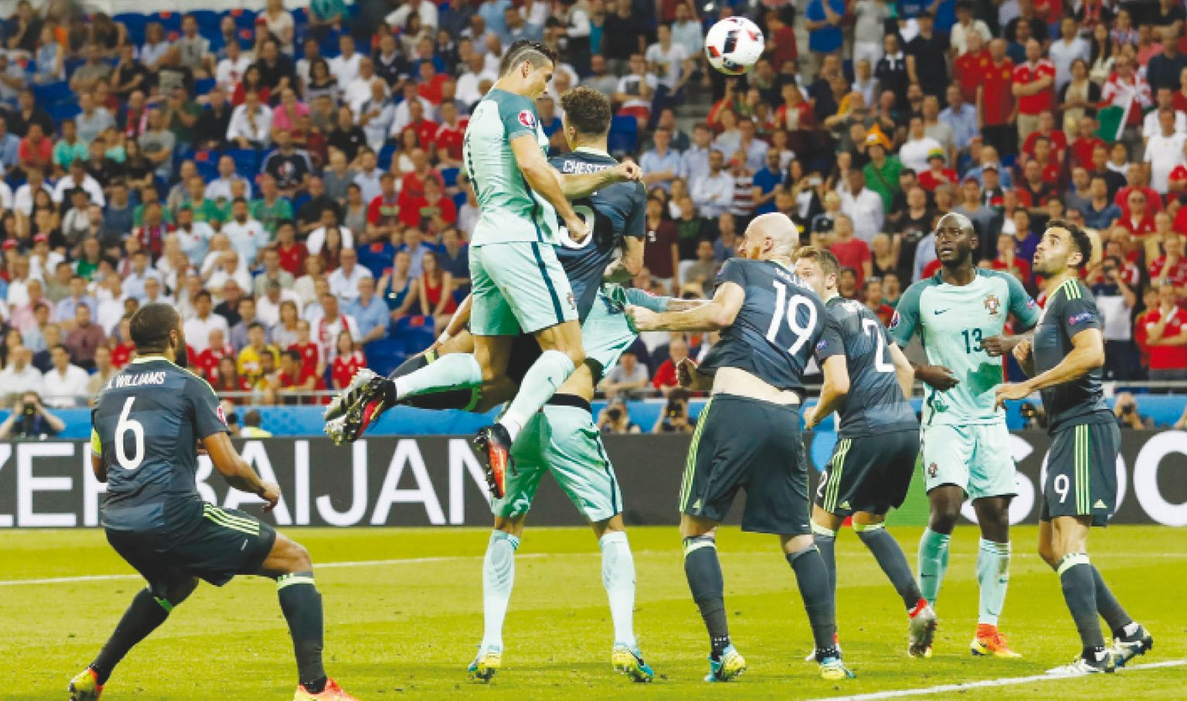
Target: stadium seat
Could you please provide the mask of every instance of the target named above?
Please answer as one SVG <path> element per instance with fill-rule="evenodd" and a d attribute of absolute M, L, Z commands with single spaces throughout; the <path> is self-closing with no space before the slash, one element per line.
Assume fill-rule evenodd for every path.
<path fill-rule="evenodd" d="M 155 21 L 161 23 L 167 33 L 176 32 L 180 32 L 182 13 L 178 12 L 164 11 L 151 16 L 149 21 Z"/>
<path fill-rule="evenodd" d="M 241 149 L 235 148 L 224 151 L 223 155 L 228 155 L 233 159 L 236 165 L 236 172 L 242 177 L 254 182 L 255 178 L 259 171 L 260 163 L 260 156 L 258 152 L 253 149 Z"/>
<path fill-rule="evenodd" d="M 217 163 L 217 154 L 211 154 L 207 151 L 202 151 L 195 154 L 194 160 L 196 168 L 200 176 L 208 183 L 218 178 Z"/>
<path fill-rule="evenodd" d="M 40 84 L 33 84 L 32 87 L 37 103 L 47 109 L 61 102 L 70 101 L 74 100 L 74 94 L 69 85 L 68 81 L 59 81 L 59 82 Z"/>
<path fill-rule="evenodd" d="M 236 26 L 241 29 L 252 30 L 254 26 L 257 13 L 254 11 L 246 9 L 236 9 L 230 11 L 230 15 L 235 19 Z"/>
<path fill-rule="evenodd" d="M 378 166 L 380 169 L 387 170 L 391 168 L 393 156 L 399 147 L 395 144 L 389 144 L 382 146 L 377 156 Z"/>
<path fill-rule="evenodd" d="M 194 96 L 203 96 L 208 94 L 214 87 L 216 83 L 216 80 L 212 78 L 196 79 L 194 85 Z"/>
<path fill-rule="evenodd" d="M 58 104 L 48 106 L 46 109 L 56 126 L 60 128 L 62 121 L 76 116 L 81 113 L 81 109 L 76 102 L 63 102 Z"/>
<path fill-rule="evenodd" d="M 455 193 L 451 198 L 457 208 L 459 209 L 466 204 L 467 199 L 467 195 L 463 192 Z"/>
<path fill-rule="evenodd" d="M 453 167 L 455 168 L 442 168 L 440 171 L 444 184 L 446 188 L 451 188 L 456 186 L 459 173 L 459 168 Z"/>
<path fill-rule="evenodd" d="M 370 368 L 378 374 L 386 375 L 400 365 L 407 356 L 402 340 L 396 336 L 389 335 L 388 337 L 371 342 L 365 346 L 364 351 Z"/>
<path fill-rule="evenodd" d="M 612 120 L 610 132 L 608 138 L 608 147 L 611 155 L 633 154 L 638 148 L 638 120 L 632 116 L 615 116 Z"/>
<path fill-rule="evenodd" d="M 114 15 L 113 20 L 118 23 L 121 23 L 125 26 L 129 40 L 136 46 L 140 46 L 144 42 L 145 36 L 145 29 L 148 19 L 144 14 L 138 13 L 121 13 Z"/>
<path fill-rule="evenodd" d="M 219 35 L 219 25 L 221 21 L 221 15 L 215 11 L 209 10 L 194 10 L 191 14 L 193 15 L 198 25 L 200 34 L 207 38 Z"/>

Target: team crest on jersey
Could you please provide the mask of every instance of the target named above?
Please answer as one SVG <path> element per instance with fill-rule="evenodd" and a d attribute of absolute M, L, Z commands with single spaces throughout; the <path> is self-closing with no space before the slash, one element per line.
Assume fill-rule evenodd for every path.
<path fill-rule="evenodd" d="M 990 294 L 985 296 L 984 303 L 985 308 L 990 315 L 994 316 L 998 314 L 1000 307 L 1000 301 L 996 295 Z"/>
<path fill-rule="evenodd" d="M 518 115 L 518 121 L 524 126 L 533 130 L 536 126 L 536 116 L 529 110 L 522 110 Z"/>
<path fill-rule="evenodd" d="M 938 465 L 934 462 L 928 466 L 927 471 L 929 477 L 934 479 L 938 473 Z"/>

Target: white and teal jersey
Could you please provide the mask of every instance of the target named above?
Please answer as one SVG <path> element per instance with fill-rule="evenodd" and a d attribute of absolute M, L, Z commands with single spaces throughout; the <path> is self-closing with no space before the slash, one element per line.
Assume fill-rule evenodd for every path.
<path fill-rule="evenodd" d="M 981 346 L 984 339 L 1002 334 L 1008 315 L 1014 314 L 1021 331 L 1032 328 L 1039 319 L 1039 308 L 1014 276 L 997 271 L 977 269 L 973 282 L 960 286 L 943 283 L 941 270 L 932 277 L 915 283 L 903 294 L 889 328 L 890 337 L 900 346 L 906 346 L 915 333 L 919 334 L 930 364 L 947 367 L 960 382 L 951 390 L 940 392 L 926 386 L 922 425 L 974 425 L 1004 421 L 1004 412 L 995 410 L 994 388 L 1003 382 L 1002 361 L 1000 357 L 990 357 Z"/>
<path fill-rule="evenodd" d="M 545 156 L 549 141 L 540 125 L 534 102 L 526 97 L 498 89 L 492 89 L 478 104 L 471 115 L 465 135 L 463 153 L 467 175 L 475 190 L 481 216 L 470 241 L 475 246 L 493 243 L 520 242 L 556 243 L 556 215 L 553 207 L 529 187 L 520 170 L 511 146 L 511 140 L 524 134 L 534 134 Z"/>

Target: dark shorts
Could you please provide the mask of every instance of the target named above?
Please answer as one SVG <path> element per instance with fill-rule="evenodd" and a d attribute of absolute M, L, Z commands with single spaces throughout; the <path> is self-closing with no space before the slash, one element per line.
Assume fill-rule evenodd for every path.
<path fill-rule="evenodd" d="M 919 429 L 911 429 L 900 431 L 838 440 L 828 467 L 822 474 L 815 494 L 815 503 L 828 513 L 843 517 L 862 512 L 882 515 L 902 504 L 908 492 L 919 453 Z"/>
<path fill-rule="evenodd" d="M 203 514 L 188 527 L 169 531 L 136 532 L 106 529 L 107 539 L 114 549 L 147 580 L 155 596 L 165 598 L 170 586 L 184 580 L 196 577 L 216 586 L 224 585 L 237 575 L 256 574 L 272 549 L 277 532 L 269 525 L 242 511 L 203 504 Z"/>
<path fill-rule="evenodd" d="M 706 404 L 699 417 L 687 460 L 680 496 L 681 513 L 720 522 L 724 520 L 739 489 L 745 489 L 747 495 L 741 530 L 784 535 L 810 534 L 806 463 L 801 437 L 799 406 L 785 406 L 728 395 L 715 395 Z"/>
<path fill-rule="evenodd" d="M 1047 461 L 1047 471 L 1042 490 L 1043 496 L 1039 520 L 1048 521 L 1059 516 L 1076 516 L 1091 517 L 1094 526 L 1104 526 L 1112 516 L 1116 507 L 1117 485 L 1116 462 L 1120 447 L 1120 431 L 1114 420 L 1066 426 L 1053 434 Z"/>

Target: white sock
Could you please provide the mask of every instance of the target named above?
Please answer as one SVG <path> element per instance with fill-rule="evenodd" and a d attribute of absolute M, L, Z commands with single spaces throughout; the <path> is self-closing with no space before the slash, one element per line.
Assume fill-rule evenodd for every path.
<path fill-rule="evenodd" d="M 1011 552 L 1010 543 L 998 543 L 981 538 L 979 544 L 979 550 L 977 564 L 977 576 L 980 589 L 978 623 L 996 626 L 1003 607 L 1008 587 Z"/>
<path fill-rule="evenodd" d="M 602 551 L 602 576 L 609 600 L 615 633 L 615 642 L 634 648 L 637 644 L 633 629 L 633 612 L 636 584 L 633 558 L 625 532 L 611 532 L 604 535 L 598 542 Z"/>
<path fill-rule="evenodd" d="M 575 367 L 567 354 L 556 350 L 547 350 L 542 353 L 525 374 L 518 392 L 505 413 L 498 422 L 506 428 L 512 442 L 531 416 L 539 411 L 573 372 Z"/>
<path fill-rule="evenodd" d="M 502 648 L 502 629 L 514 582 L 514 556 L 519 544 L 519 538 L 498 530 L 492 532 L 484 559 L 483 570 L 484 626 L 483 649 Z"/>
<path fill-rule="evenodd" d="M 447 354 L 429 365 L 407 375 L 399 377 L 394 380 L 397 398 L 450 390 L 476 387 L 482 385 L 482 368 L 471 354 Z"/>

